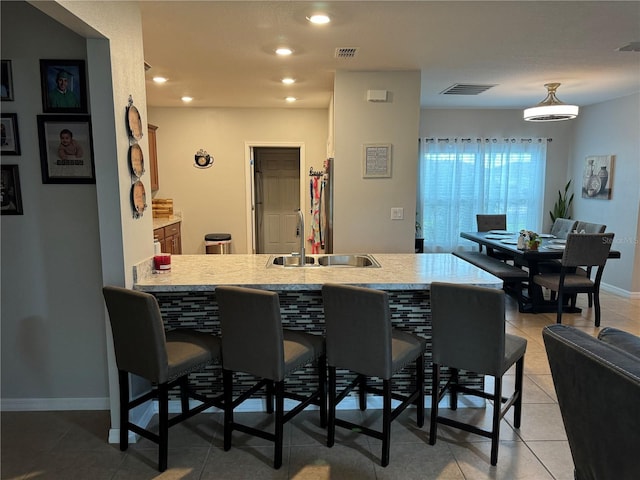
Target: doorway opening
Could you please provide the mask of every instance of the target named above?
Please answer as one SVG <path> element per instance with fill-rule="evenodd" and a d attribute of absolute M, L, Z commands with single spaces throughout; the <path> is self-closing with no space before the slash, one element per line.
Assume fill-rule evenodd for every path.
<path fill-rule="evenodd" d="M 251 176 L 252 184 L 252 226 L 252 249 L 253 253 L 277 254 L 297 251 L 299 243 L 297 228 L 298 218 L 296 211 L 301 208 L 301 146 L 251 146 L 252 170 Z"/>

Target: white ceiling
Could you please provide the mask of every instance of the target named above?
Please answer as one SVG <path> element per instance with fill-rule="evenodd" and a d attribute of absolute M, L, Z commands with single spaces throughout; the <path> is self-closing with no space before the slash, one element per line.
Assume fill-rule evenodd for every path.
<path fill-rule="evenodd" d="M 325 108 L 329 105 L 336 70 L 362 71 L 421 70 L 421 105 L 428 108 L 522 108 L 534 105 L 546 96 L 545 83 L 561 82 L 557 97 L 564 102 L 584 106 L 631 94 L 640 91 L 640 52 L 621 52 L 616 50 L 631 42 L 640 42 L 640 1 L 405 1 L 141 1 L 145 61 L 152 66 L 147 72 L 147 101 L 149 106 L 183 106 L 180 96 L 189 95 L 195 98 L 189 107 L 258 107 Z M 441 95 L 442 91 L 456 83 L 469 84 L 497 84 L 494 88 L 475 96 Z M 313 26 L 304 18 L 319 9 L 328 12 L 333 20 L 328 26 Z M 350 59 L 335 59 L 335 49 L 357 46 L 357 55 Z M 281 45 L 290 46 L 296 52 L 288 58 L 275 57 L 272 50 Z M 150 80 L 153 75 L 165 75 L 170 80 L 160 87 Z M 298 79 L 293 86 L 285 86 L 280 81 L 286 75 Z M 283 98 L 291 94 L 299 99 L 295 104 L 286 104 Z"/>

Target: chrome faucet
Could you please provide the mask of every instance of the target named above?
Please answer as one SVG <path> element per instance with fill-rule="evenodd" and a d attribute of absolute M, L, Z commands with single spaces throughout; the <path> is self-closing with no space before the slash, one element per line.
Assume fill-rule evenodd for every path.
<path fill-rule="evenodd" d="M 301 209 L 297 209 L 298 219 L 297 232 L 300 238 L 299 254 L 300 256 L 299 266 L 305 266 L 305 256 L 306 258 L 305 249 L 305 240 L 304 236 L 305 234 L 304 215 Z"/>

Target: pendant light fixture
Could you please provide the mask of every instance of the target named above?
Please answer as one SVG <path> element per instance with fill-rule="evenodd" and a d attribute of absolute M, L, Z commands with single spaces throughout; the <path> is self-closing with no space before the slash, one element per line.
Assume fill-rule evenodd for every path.
<path fill-rule="evenodd" d="M 548 91 L 548 96 L 535 107 L 524 109 L 524 120 L 537 122 L 566 120 L 576 118 L 578 114 L 579 107 L 575 105 L 569 105 L 562 102 L 556 97 L 556 91 L 561 83 L 549 83 L 544 85 Z"/>

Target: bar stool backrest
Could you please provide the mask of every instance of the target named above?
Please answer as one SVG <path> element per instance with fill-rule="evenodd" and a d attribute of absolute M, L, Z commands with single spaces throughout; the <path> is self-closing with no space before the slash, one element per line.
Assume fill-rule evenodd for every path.
<path fill-rule="evenodd" d="M 275 292 L 231 286 L 221 286 L 216 288 L 215 293 L 220 312 L 223 368 L 237 372 L 243 372 L 275 381 L 282 381 L 285 375 L 284 360 L 284 345 L 280 311 L 279 295 Z"/>
<path fill-rule="evenodd" d="M 156 298 L 150 294 L 113 286 L 104 286 L 103 292 L 109 315 L 112 331 L 116 361 L 118 369 L 135 374 L 155 383 L 164 383 L 169 381 L 169 371 L 165 332 L 161 313 Z"/>
<path fill-rule="evenodd" d="M 505 354 L 505 308 L 504 291 L 496 289 L 434 282 L 431 287 L 432 336 L 433 362 L 451 367 L 501 377 Z"/>
<path fill-rule="evenodd" d="M 323 289 L 323 299 L 326 328 L 327 360 L 329 366 L 343 367 L 367 376 L 373 376 L 388 380 L 393 374 L 391 337 L 392 329 L 390 316 L 388 294 L 382 291 L 353 286 L 324 284 Z"/>

